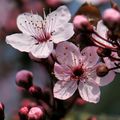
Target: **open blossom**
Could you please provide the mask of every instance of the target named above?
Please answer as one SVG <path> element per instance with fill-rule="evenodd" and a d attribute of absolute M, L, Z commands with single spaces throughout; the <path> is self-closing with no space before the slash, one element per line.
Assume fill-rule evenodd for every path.
<path fill-rule="evenodd" d="M 71 18 L 71 15 L 67 7 L 65 6 L 60 6 L 58 9 L 46 16 L 44 12 L 44 19 L 40 16 L 38 14 L 26 13 L 19 15 L 17 19 L 17 25 L 20 31 L 22 31 L 22 33 L 17 33 L 6 37 L 6 42 L 12 46 L 13 47 L 23 52 L 27 52 L 31 53 L 34 57 L 39 58 L 47 58 L 51 53 L 53 49 L 53 43 L 57 43 L 56 44 L 62 41 L 65 41 L 69 39 L 73 36 L 74 32 L 73 29 L 73 25 L 72 23 L 68 23 Z"/>
<path fill-rule="evenodd" d="M 56 52 L 56 56 L 59 63 L 56 62 L 54 66 L 54 73 L 56 77 L 59 81 L 57 81 L 55 85 L 53 90 L 54 94 L 54 97 L 64 100 L 67 99 L 73 95 L 77 89 L 78 89 L 80 96 L 86 101 L 96 103 L 99 101 L 100 97 L 100 91 L 99 86 L 103 86 L 109 84 L 114 79 L 115 75 L 116 74 L 112 71 L 109 72 L 105 77 L 101 77 L 101 78 L 96 75 L 96 69 L 99 58 L 97 55 L 96 51 L 96 47 L 90 46 L 92 47 L 88 47 L 84 48 L 80 53 L 78 46 L 77 48 L 74 44 L 67 42 L 62 42 L 57 45 Z"/>
<path fill-rule="evenodd" d="M 101 47 L 106 48 L 114 49 L 114 51 L 117 47 L 116 46 L 112 44 L 111 39 L 109 42 L 107 38 L 109 38 L 107 36 L 108 28 L 104 25 L 102 20 L 101 20 L 99 21 L 98 22 L 96 30 L 95 28 L 96 33 L 100 36 L 98 36 L 94 34 L 92 34 L 92 36 L 94 39 L 95 44 Z"/>

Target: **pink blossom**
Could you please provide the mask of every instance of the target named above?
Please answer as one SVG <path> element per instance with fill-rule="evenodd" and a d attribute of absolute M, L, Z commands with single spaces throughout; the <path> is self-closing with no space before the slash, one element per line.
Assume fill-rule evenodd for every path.
<path fill-rule="evenodd" d="M 96 103 L 99 101 L 100 97 L 100 91 L 99 86 L 103 86 L 110 83 L 113 79 L 114 79 L 115 75 L 113 71 L 110 71 L 105 77 L 101 77 L 101 78 L 96 75 L 96 69 L 99 58 L 96 52 L 96 47 L 90 46 L 92 47 L 87 47 L 85 48 L 80 52 L 78 47 L 77 47 L 73 44 L 69 42 L 62 42 L 57 45 L 56 52 L 56 56 L 59 63 L 56 62 L 54 66 L 54 73 L 56 77 L 59 81 L 57 81 L 55 85 L 53 90 L 54 94 L 54 97 L 64 100 L 67 99 L 73 95 L 77 89 L 78 89 L 80 96 L 86 101 Z"/>
<path fill-rule="evenodd" d="M 97 26 L 95 30 L 97 34 L 99 35 L 98 37 L 96 34 L 93 33 L 92 36 L 94 38 L 94 41 L 96 45 L 100 46 L 99 46 L 104 48 L 116 49 L 117 47 L 110 42 L 110 41 L 107 40 L 107 32 L 108 32 L 108 28 L 104 25 L 102 20 L 98 21 L 98 23 Z M 99 37 L 100 36 L 100 37 Z"/>
<path fill-rule="evenodd" d="M 26 13 L 19 15 L 17 19 L 17 25 L 20 31 L 22 31 L 22 33 L 17 33 L 6 37 L 6 42 L 12 46 L 13 47 L 23 52 L 27 52 L 31 53 L 34 57 L 39 58 L 46 58 L 50 55 L 53 50 L 53 43 L 57 43 L 56 44 L 62 41 L 65 41 L 69 39 L 73 36 L 74 33 L 73 28 L 73 23 L 68 23 L 69 19 L 70 21 L 71 15 L 67 7 L 65 6 L 61 6 L 47 16 L 44 13 L 44 19 L 40 16 L 38 14 Z"/>

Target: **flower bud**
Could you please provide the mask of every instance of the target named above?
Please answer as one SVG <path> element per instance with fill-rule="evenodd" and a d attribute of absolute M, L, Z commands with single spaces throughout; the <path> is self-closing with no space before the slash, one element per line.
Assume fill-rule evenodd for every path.
<path fill-rule="evenodd" d="M 87 18 L 83 15 L 78 15 L 74 17 L 73 22 L 75 28 L 82 31 L 92 31 L 93 29 L 92 25 L 90 25 L 90 23 Z"/>
<path fill-rule="evenodd" d="M 19 71 L 16 75 L 16 83 L 18 86 L 28 89 L 31 85 L 32 87 L 32 82 L 33 76 L 32 72 L 26 70 L 23 70 Z"/>
<path fill-rule="evenodd" d="M 89 120 L 97 120 L 97 117 L 93 116 L 89 118 L 87 119 Z"/>
<path fill-rule="evenodd" d="M 100 77 L 103 77 L 108 74 L 109 70 L 107 66 L 104 64 L 100 64 L 102 65 L 97 66 L 96 70 L 96 74 Z"/>
<path fill-rule="evenodd" d="M 81 98 L 77 98 L 76 102 L 75 100 L 76 105 L 82 106 L 86 105 L 87 102 Z"/>
<path fill-rule="evenodd" d="M 28 115 L 28 120 L 43 120 L 44 118 L 44 112 L 42 108 L 40 107 L 32 107 L 29 112 Z"/>
<path fill-rule="evenodd" d="M 101 57 L 107 57 L 111 55 L 111 50 L 106 48 L 98 48 L 97 50 L 97 54 Z"/>
<path fill-rule="evenodd" d="M 61 0 L 46 0 L 46 4 L 51 7 L 55 8 L 59 6 L 61 2 L 59 1 Z"/>
<path fill-rule="evenodd" d="M 41 98 L 42 94 L 42 91 L 40 87 L 36 86 L 32 86 L 29 88 L 29 92 L 33 97 L 37 98 Z"/>
<path fill-rule="evenodd" d="M 0 102 L 0 120 L 4 120 L 5 115 L 4 114 L 4 104 Z"/>
<path fill-rule="evenodd" d="M 19 114 L 20 120 L 27 120 L 27 115 L 29 111 L 28 107 L 23 107 L 19 110 Z"/>
<path fill-rule="evenodd" d="M 106 24 L 109 29 L 113 29 L 119 26 L 117 25 L 120 25 L 120 13 L 116 10 L 112 8 L 108 8 L 110 9 L 105 10 L 102 16 L 103 20 L 103 21 L 105 24 L 105 26 Z"/>

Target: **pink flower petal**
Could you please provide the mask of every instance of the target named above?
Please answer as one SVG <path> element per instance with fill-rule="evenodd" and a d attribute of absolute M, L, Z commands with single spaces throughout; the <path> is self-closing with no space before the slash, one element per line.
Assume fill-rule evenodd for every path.
<path fill-rule="evenodd" d="M 70 98 L 75 92 L 77 88 L 77 82 L 75 81 L 58 81 L 55 85 L 53 91 L 55 99 L 56 98 L 63 100 Z"/>
<path fill-rule="evenodd" d="M 43 26 L 42 25 L 41 21 L 43 21 L 42 17 L 36 14 L 29 13 L 25 13 L 20 15 L 19 15 L 17 19 L 17 25 L 20 31 L 21 31 L 25 34 L 34 36 L 38 36 L 38 30 L 39 32 L 38 28 L 39 26 L 39 28 Z"/>
<path fill-rule="evenodd" d="M 56 55 L 57 59 L 59 62 L 60 63 L 70 67 L 73 66 L 77 66 L 79 62 L 79 59 L 78 59 L 80 55 L 79 48 L 76 47 L 73 43 L 69 42 L 62 42 L 58 44 L 56 50 Z"/>
<path fill-rule="evenodd" d="M 99 86 L 103 86 L 107 85 L 113 81 L 115 77 L 115 75 L 114 71 L 110 71 L 106 76 L 99 78 L 101 77 L 97 77 L 95 80 L 95 81 Z"/>
<path fill-rule="evenodd" d="M 90 46 L 92 47 L 87 47 L 82 50 L 81 53 L 84 58 L 84 61 L 86 62 L 84 62 L 87 67 L 93 66 L 98 62 L 99 58 L 99 55 L 98 57 L 96 50 L 97 52 L 97 47 L 96 47 Z"/>
<path fill-rule="evenodd" d="M 56 26 L 58 27 L 60 25 L 68 22 L 71 18 L 71 14 L 68 8 L 66 8 L 68 7 L 64 5 L 62 6 L 61 6 L 58 8 L 53 12 L 48 15 L 46 19 L 47 25 L 48 27 L 51 23 L 51 28 L 52 26 L 51 31 L 53 27 L 54 30 Z"/>
<path fill-rule="evenodd" d="M 14 35 L 10 35 L 6 37 L 6 41 L 8 45 L 9 44 L 13 47 L 23 52 L 30 52 L 31 49 L 36 42 L 36 40 L 32 37 L 27 35 L 21 34 L 12 34 Z"/>
<path fill-rule="evenodd" d="M 62 25 L 57 27 L 59 28 L 55 27 L 57 28 L 53 31 L 55 31 L 52 35 L 52 39 L 54 43 L 57 43 L 68 40 L 69 39 L 73 36 L 74 32 L 73 28 L 73 24 L 71 23 L 67 23 L 64 25 L 60 24 Z"/>
<path fill-rule="evenodd" d="M 37 58 L 47 58 L 51 53 L 53 49 L 53 43 L 48 41 L 49 42 L 44 42 L 40 44 L 36 45 L 33 46 L 31 50 L 32 55 Z"/>
<path fill-rule="evenodd" d="M 97 30 L 96 31 L 99 35 L 105 39 L 107 39 L 107 32 L 108 30 L 106 26 L 104 25 L 102 20 L 100 20 L 97 25 Z M 94 34 L 92 34 L 92 37 L 96 40 L 95 43 L 99 46 L 110 48 L 113 48 L 111 49 L 117 48 L 110 43 L 106 41 L 105 41 Z M 99 43 L 100 43 L 100 44 L 99 45 Z"/>
<path fill-rule="evenodd" d="M 60 80 L 69 80 L 72 72 L 70 68 L 66 66 L 58 65 L 60 64 L 55 63 L 54 68 L 54 73 L 57 79 L 58 78 Z"/>
<path fill-rule="evenodd" d="M 94 103 L 98 103 L 100 98 L 100 91 L 99 86 L 91 82 L 90 82 L 86 81 L 88 82 L 83 83 L 85 82 L 80 82 L 78 88 L 80 94 L 83 100 Z"/>
<path fill-rule="evenodd" d="M 105 56 L 104 61 L 108 68 L 110 68 L 115 67 L 114 62 L 112 62 L 107 56 L 106 58 Z"/>
<path fill-rule="evenodd" d="M 109 67 L 107 68 L 111 68 L 116 67 L 115 63 L 118 64 L 120 63 L 119 61 L 113 60 L 111 58 L 111 60 L 107 57 L 105 57 L 104 60 L 105 64 Z M 116 57 L 114 58 L 120 59 L 120 57 L 118 56 L 116 52 L 112 52 L 111 56 Z M 119 73 L 120 73 L 120 69 L 118 68 L 119 69 L 115 69 L 112 71 Z"/>

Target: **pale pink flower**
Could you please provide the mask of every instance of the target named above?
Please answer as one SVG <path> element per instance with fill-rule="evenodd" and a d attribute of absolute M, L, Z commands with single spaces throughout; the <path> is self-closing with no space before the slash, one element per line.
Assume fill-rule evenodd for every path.
<path fill-rule="evenodd" d="M 92 47 L 87 47 L 85 48 L 80 52 L 78 47 L 77 47 L 73 44 L 69 42 L 62 42 L 57 45 L 56 52 L 56 56 L 59 63 L 56 62 L 54 66 L 54 73 L 56 77 L 59 81 L 57 81 L 55 85 L 53 90 L 54 94 L 54 97 L 64 100 L 67 99 L 73 95 L 78 88 L 79 93 L 84 100 L 90 102 L 96 103 L 99 101 L 100 97 L 100 91 L 99 86 L 103 86 L 109 83 L 114 79 L 115 75 L 113 71 L 110 71 L 106 76 L 101 78 L 96 75 L 96 68 L 98 64 L 97 63 L 99 59 L 96 52 L 96 47 L 90 46 Z"/>
<path fill-rule="evenodd" d="M 98 37 L 96 34 L 93 33 L 92 36 L 94 40 L 93 40 L 95 42 L 95 44 L 99 46 L 104 48 L 116 49 L 116 46 L 112 44 L 110 41 L 108 41 L 108 39 L 107 39 L 108 37 L 107 37 L 108 28 L 104 25 L 102 20 L 98 21 L 97 27 L 95 28 L 96 33 L 99 35 Z M 99 37 L 100 36 L 100 37 Z"/>
<path fill-rule="evenodd" d="M 67 22 L 71 19 L 71 15 L 67 7 L 65 6 L 61 6 L 47 16 L 44 13 L 44 19 L 40 16 L 38 14 L 26 13 L 19 15 L 17 19 L 17 25 L 20 31 L 22 31 L 22 33 L 17 33 L 6 37 L 6 42 L 12 46 L 13 47 L 23 52 L 27 52 L 31 53 L 34 57 L 39 58 L 47 58 L 51 53 L 53 49 L 53 43 L 57 43 L 56 44 L 62 41 L 65 41 L 69 39 L 73 36 L 74 33 L 73 28 L 73 24 Z"/>

